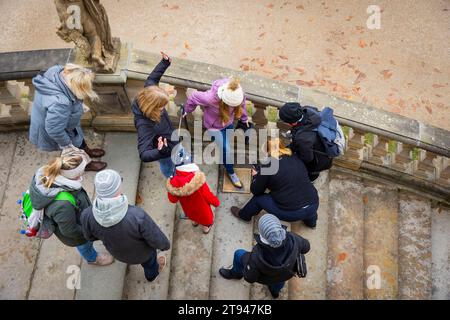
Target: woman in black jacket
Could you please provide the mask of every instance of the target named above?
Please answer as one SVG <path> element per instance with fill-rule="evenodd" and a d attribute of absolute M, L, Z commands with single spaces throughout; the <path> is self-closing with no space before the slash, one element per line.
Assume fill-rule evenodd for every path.
<path fill-rule="evenodd" d="M 319 204 L 319 200 L 317 191 L 309 179 L 307 170 L 304 164 L 297 155 L 292 155 L 292 151 L 281 144 L 281 142 L 278 138 L 267 141 L 267 151 L 270 156 L 270 163 L 262 168 L 258 172 L 253 170 L 253 179 L 251 185 L 251 191 L 254 196 L 242 209 L 233 206 L 231 209 L 232 214 L 237 217 L 246 221 L 250 221 L 253 216 L 264 210 L 276 216 L 281 220 L 290 222 L 302 220 L 309 227 L 314 228 L 317 220 L 317 211 Z M 262 169 L 268 169 L 268 167 L 276 167 L 278 164 L 278 169 L 276 173 L 271 175 L 265 173 Z M 265 193 L 265 189 L 269 189 L 270 193 Z"/>
<path fill-rule="evenodd" d="M 240 279 L 243 277 L 247 282 L 252 283 L 256 282 L 262 284 L 267 285 L 272 296 L 277 299 L 286 281 L 296 275 L 297 259 L 300 254 L 306 254 L 310 249 L 310 245 L 309 241 L 296 234 L 286 231 L 284 226 L 282 226 L 278 218 L 270 214 L 265 214 L 260 219 L 258 223 L 259 235 L 255 235 L 256 244 L 250 252 L 240 249 L 234 252 L 233 266 L 231 269 L 221 268 L 219 271 L 220 275 L 226 279 Z"/>
<path fill-rule="evenodd" d="M 142 90 L 138 94 L 132 105 L 132 109 L 134 116 L 134 122 L 138 135 L 138 147 L 140 158 L 143 162 L 148 162 L 159 161 L 161 170 L 164 176 L 169 177 L 173 175 L 175 168 L 171 158 L 171 152 L 176 143 L 171 141 L 172 133 L 174 129 L 167 112 L 165 108 L 169 102 L 169 95 L 161 88 L 158 85 L 162 76 L 171 63 L 171 58 L 162 52 L 162 60 L 149 75 Z"/>

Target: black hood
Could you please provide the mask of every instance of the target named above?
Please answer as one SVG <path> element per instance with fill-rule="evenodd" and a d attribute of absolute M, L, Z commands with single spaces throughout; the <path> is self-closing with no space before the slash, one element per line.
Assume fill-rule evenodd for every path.
<path fill-rule="evenodd" d="M 280 247 L 274 248 L 262 242 L 259 235 L 255 234 L 254 238 L 260 247 L 260 253 L 258 256 L 259 261 L 264 267 L 264 274 L 272 276 L 275 276 L 286 270 L 286 267 L 290 269 L 292 264 L 296 259 L 298 250 L 295 239 L 288 233 L 286 233 L 286 238 L 283 242 Z"/>

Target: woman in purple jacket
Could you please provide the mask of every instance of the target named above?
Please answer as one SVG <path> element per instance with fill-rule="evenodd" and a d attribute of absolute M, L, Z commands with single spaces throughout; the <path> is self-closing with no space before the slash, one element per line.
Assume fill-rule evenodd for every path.
<path fill-rule="evenodd" d="M 204 113 L 203 118 L 203 126 L 207 129 L 210 136 L 214 137 L 214 140 L 223 151 L 220 158 L 225 167 L 229 177 L 235 187 L 242 188 L 242 184 L 233 167 L 233 156 L 230 152 L 230 145 L 227 136 L 227 130 L 233 130 L 233 123 L 235 119 L 244 122 L 249 126 L 246 109 L 246 101 L 244 92 L 240 84 L 238 79 L 232 79 L 227 78 L 214 81 L 210 90 L 203 92 L 195 91 L 189 97 L 185 105 L 185 112 L 190 113 L 194 111 L 197 106 L 201 106 Z M 233 134 L 230 131 L 229 135 Z"/>

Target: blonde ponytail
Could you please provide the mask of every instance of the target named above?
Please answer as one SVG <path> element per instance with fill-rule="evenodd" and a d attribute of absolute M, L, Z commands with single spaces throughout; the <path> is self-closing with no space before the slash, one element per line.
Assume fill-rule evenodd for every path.
<path fill-rule="evenodd" d="M 61 170 L 70 170 L 75 168 L 79 166 L 83 160 L 81 156 L 63 156 L 61 157 L 57 157 L 50 161 L 43 169 L 43 175 L 41 181 L 46 188 L 50 188 L 54 182 L 57 176 L 61 174 Z"/>
<path fill-rule="evenodd" d="M 240 85 L 240 80 L 237 78 L 233 78 L 229 81 L 228 85 L 228 89 L 232 91 L 234 91 L 238 89 Z"/>

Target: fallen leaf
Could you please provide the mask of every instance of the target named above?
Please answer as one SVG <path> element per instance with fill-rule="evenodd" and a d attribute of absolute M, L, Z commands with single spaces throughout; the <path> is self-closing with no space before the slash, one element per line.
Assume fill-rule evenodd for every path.
<path fill-rule="evenodd" d="M 296 70 L 300 75 L 304 75 L 305 74 L 305 70 L 302 68 L 294 68 L 294 70 Z"/>
<path fill-rule="evenodd" d="M 425 106 L 425 107 L 428 112 L 428 113 L 432 114 L 432 110 L 430 106 L 426 105 L 428 106 Z"/>
<path fill-rule="evenodd" d="M 437 84 L 433 84 L 432 87 L 435 88 L 440 88 L 445 87 L 445 85 Z"/>
<path fill-rule="evenodd" d="M 265 37 L 263 36 L 267 33 L 266 32 L 262 32 L 264 33 L 259 34 L 259 38 Z"/>
<path fill-rule="evenodd" d="M 168 36 L 168 32 L 164 32 L 162 36 L 164 37 L 164 38 Z"/>
<path fill-rule="evenodd" d="M 297 5 L 296 8 L 298 10 L 304 10 L 304 6 L 302 5 Z"/>
<path fill-rule="evenodd" d="M 342 262 L 346 259 L 347 255 L 344 251 L 342 254 L 341 252 L 338 256 L 338 262 Z"/>
<path fill-rule="evenodd" d="M 278 57 L 284 60 L 288 60 L 288 57 L 287 57 L 283 55 L 278 55 Z"/>
<path fill-rule="evenodd" d="M 302 86 L 306 86 L 310 87 L 314 85 L 314 81 L 310 81 L 296 80 L 296 84 Z"/>
<path fill-rule="evenodd" d="M 249 71 L 250 69 L 251 68 L 247 65 L 243 64 L 239 67 L 244 71 Z"/>
<path fill-rule="evenodd" d="M 186 42 L 184 44 L 184 48 L 188 50 L 192 50 L 191 49 L 190 45 Z"/>
<path fill-rule="evenodd" d="M 258 47 L 253 50 L 258 51 L 262 49 L 261 47 Z"/>
<path fill-rule="evenodd" d="M 359 47 L 364 48 L 366 47 L 366 42 L 362 39 L 360 39 L 359 43 Z"/>
<path fill-rule="evenodd" d="M 268 8 L 271 9 L 275 6 L 271 3 L 265 6 Z"/>
<path fill-rule="evenodd" d="M 177 5 L 172 5 L 174 6 L 170 7 L 170 10 L 175 10 L 179 9 L 179 6 Z"/>
<path fill-rule="evenodd" d="M 136 198 L 135 201 L 136 205 L 141 205 L 143 203 L 143 199 L 139 192 L 136 194 Z"/>
<path fill-rule="evenodd" d="M 354 85 L 358 84 L 367 77 L 365 73 L 359 72 L 358 75 L 353 84 L 356 84 Z"/>
<path fill-rule="evenodd" d="M 391 72 L 389 71 L 391 70 L 384 70 L 380 72 L 381 76 L 382 74 L 385 80 L 387 79 L 390 79 L 392 77 L 393 73 Z"/>
<path fill-rule="evenodd" d="M 353 17 L 354 16 L 350 16 L 346 18 L 346 21 L 351 21 Z"/>
<path fill-rule="evenodd" d="M 433 71 L 437 73 L 442 73 L 438 68 L 434 68 Z"/>

